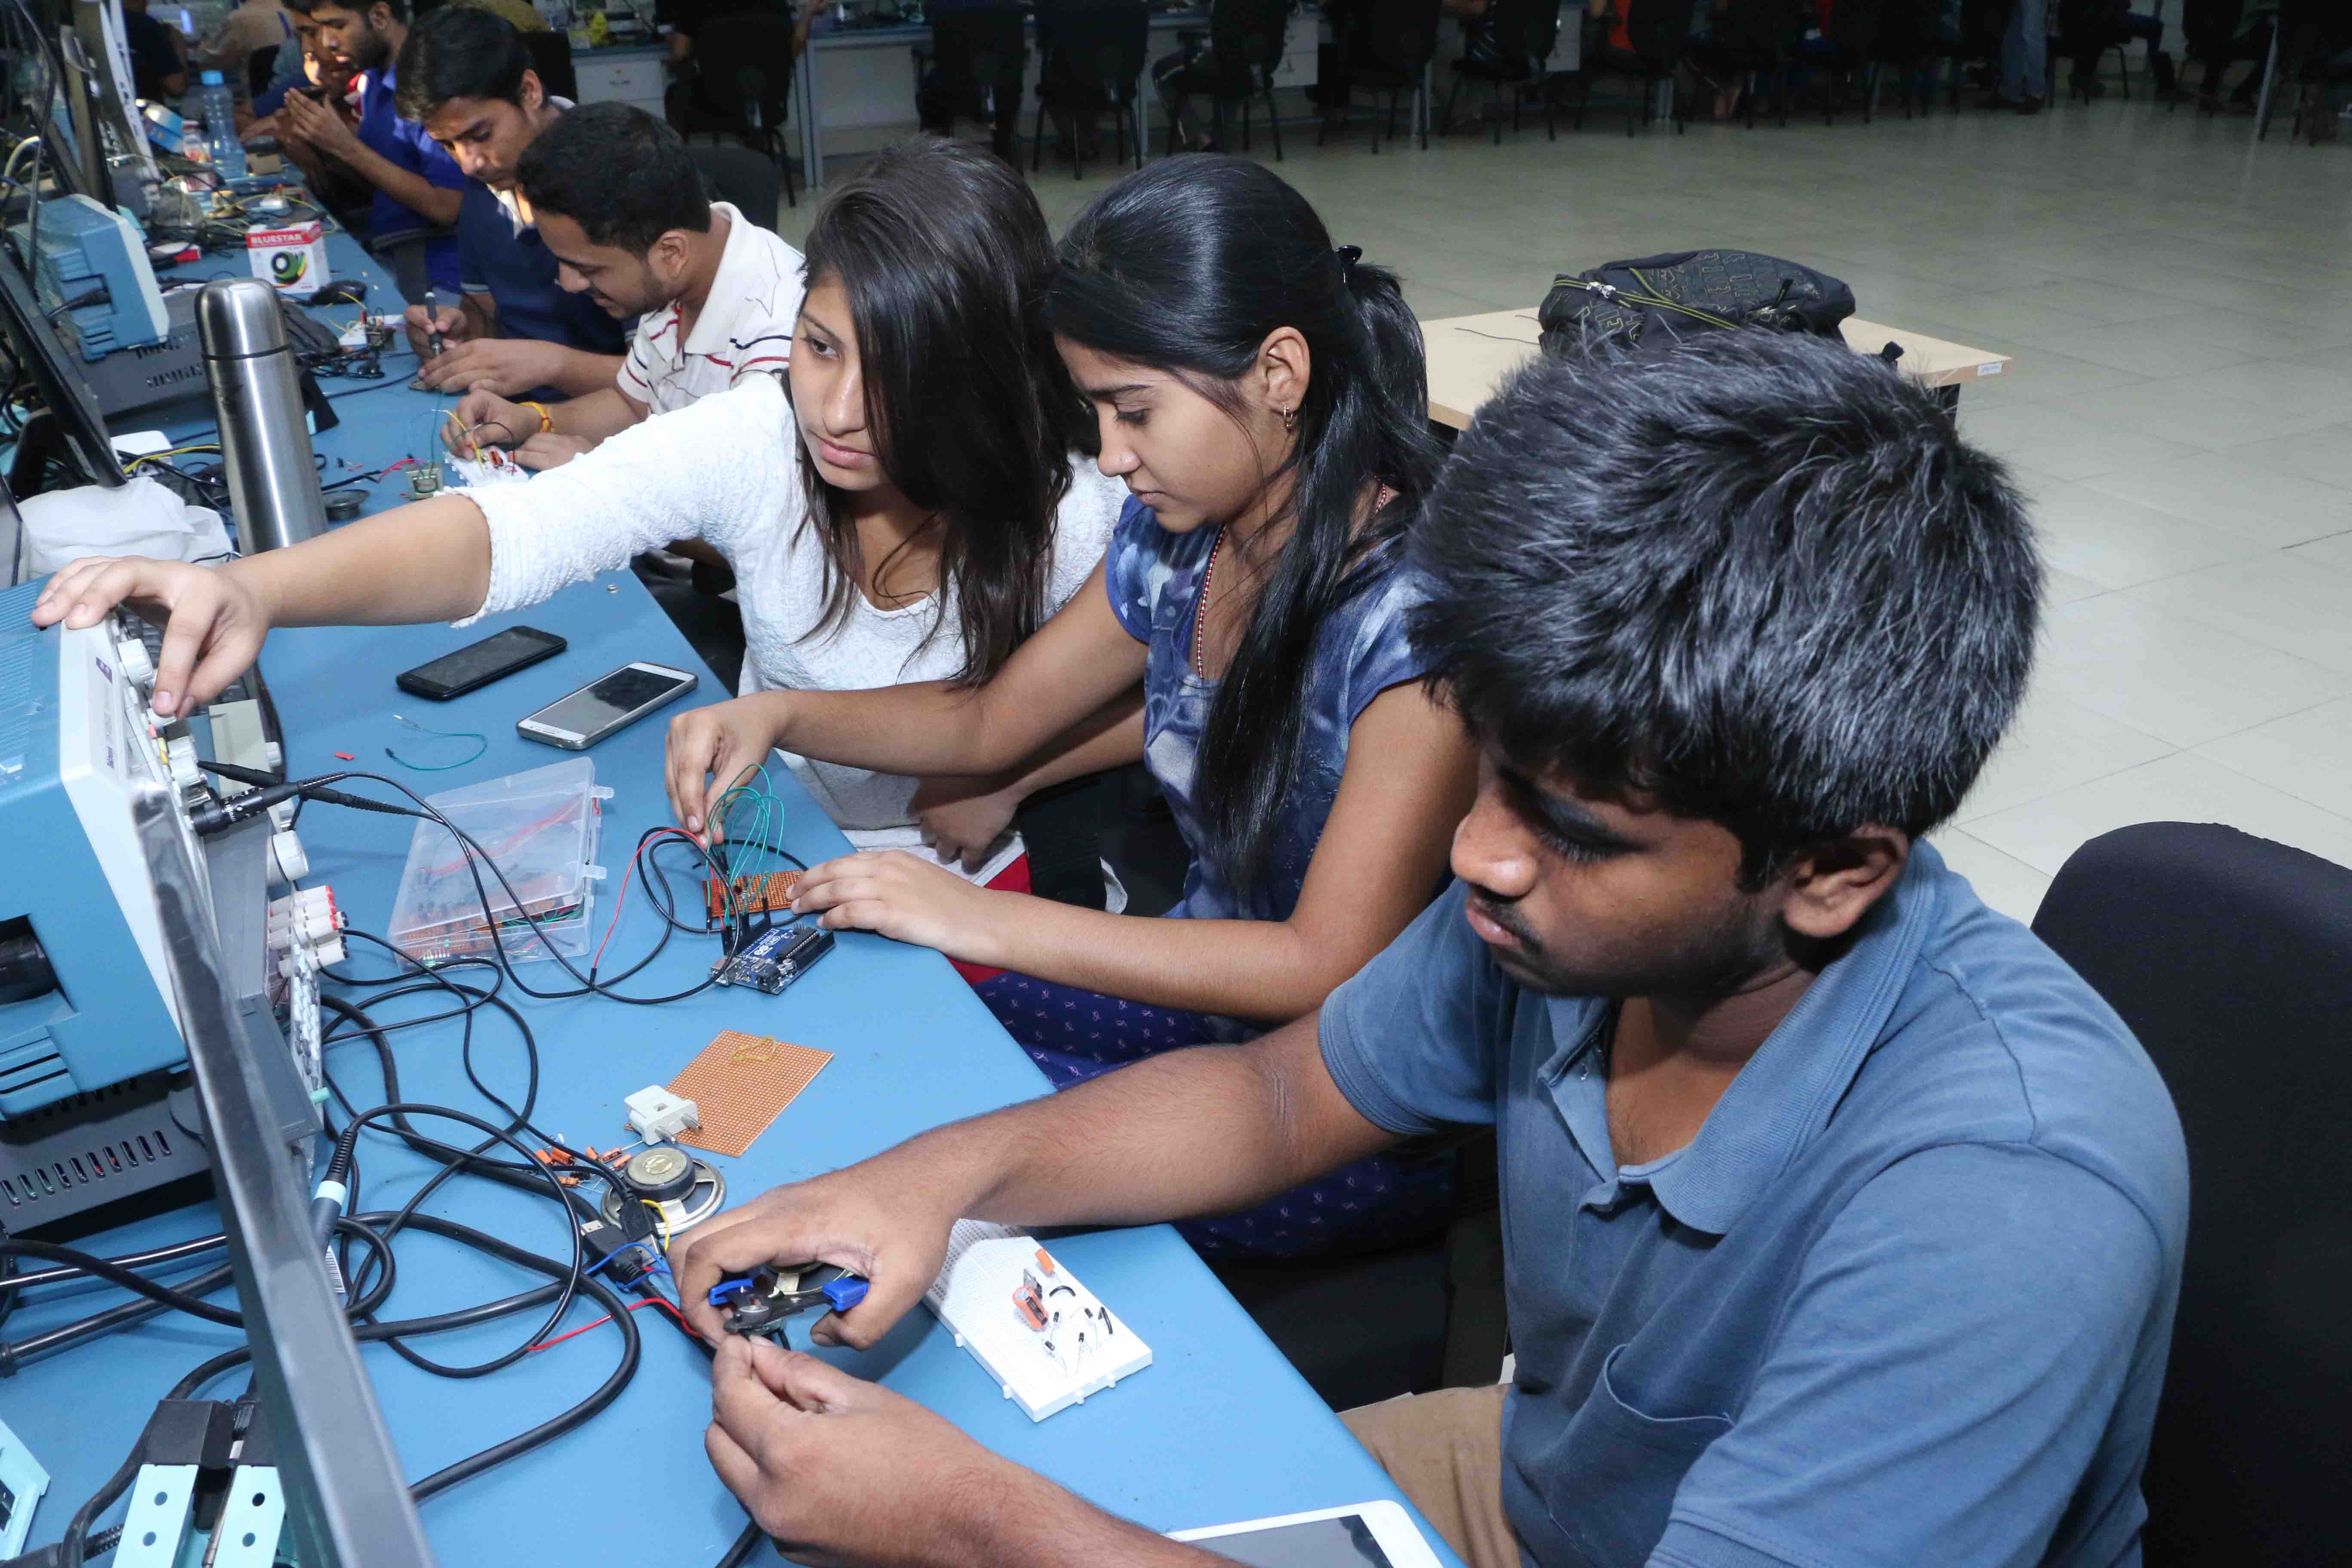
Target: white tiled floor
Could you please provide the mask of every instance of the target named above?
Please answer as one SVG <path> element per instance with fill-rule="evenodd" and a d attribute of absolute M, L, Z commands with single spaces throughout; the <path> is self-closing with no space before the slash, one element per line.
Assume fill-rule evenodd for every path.
<path fill-rule="evenodd" d="M 2007 743 L 1938 843 L 1994 905 L 2027 918 L 2066 857 L 2087 837 L 2137 820 L 2219 820 L 2352 865 L 2352 146 L 2254 145 L 2249 122 L 2109 100 L 2029 119 L 1978 113 L 1746 130 L 1702 126 L 1628 138 L 1613 115 L 1548 143 L 1539 124 L 1496 147 L 1467 135 L 1370 156 L 1360 136 L 1318 151 L 1295 132 L 1280 171 L 1317 204 L 1338 239 L 1402 270 L 1415 310 L 1430 318 L 1524 305 L 1540 298 L 1554 270 L 1708 243 L 1753 248 L 1811 263 L 1851 282 L 1864 315 L 2017 355 L 2011 373 L 1964 395 L 1962 430 L 2011 461 L 2036 508 L 2053 574 L 2042 651 L 2032 697 Z M 1098 163 L 1077 183 L 1047 168 L 1034 186 L 1056 227 L 1116 175 Z M 783 225 L 796 237 L 812 211 L 807 201 Z"/>

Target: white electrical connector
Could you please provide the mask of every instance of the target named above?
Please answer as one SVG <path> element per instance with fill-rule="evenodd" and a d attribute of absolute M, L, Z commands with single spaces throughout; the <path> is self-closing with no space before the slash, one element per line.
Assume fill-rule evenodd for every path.
<path fill-rule="evenodd" d="M 267 910 L 265 931 L 268 951 L 278 958 L 278 973 L 290 977 L 300 965 L 297 952 L 304 952 L 313 966 L 340 962 L 345 953 L 342 940 L 343 916 L 335 906 L 330 887 L 302 888 L 270 902 Z"/>
<path fill-rule="evenodd" d="M 675 1137 L 681 1131 L 700 1128 L 698 1108 L 693 1100 L 679 1097 L 660 1086 L 649 1086 L 625 1098 L 629 1125 L 647 1142 L 659 1142 Z"/>

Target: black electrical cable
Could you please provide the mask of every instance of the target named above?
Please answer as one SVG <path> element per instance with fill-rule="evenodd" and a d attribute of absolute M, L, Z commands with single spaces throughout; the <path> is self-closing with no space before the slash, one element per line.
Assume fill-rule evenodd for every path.
<path fill-rule="evenodd" d="M 17 1363 L 173 1309 L 177 1305 L 142 1298 L 12 1343 L 0 1344 L 0 1368 L 13 1369 Z M 352 1318 L 363 1318 L 379 1308 L 393 1288 L 397 1276 L 388 1240 L 346 1217 L 337 1223 L 340 1234 L 364 1241 L 370 1247 L 369 1265 L 382 1268 L 382 1277 L 370 1290 L 353 1291 L 345 1311 Z M 234 1272 L 225 1265 L 206 1271 L 172 1289 L 178 1294 L 201 1298 L 230 1284 Z M 91 1270 L 78 1267 L 44 1271 L 39 1279 L 47 1282 L 70 1277 L 91 1278 Z M 206 1248 L 222 1245 L 226 1237 L 216 1236 L 177 1245 L 176 1247 Z M 121 1265 L 124 1259 L 107 1260 Z"/>
<path fill-rule="evenodd" d="M 523 1433 L 433 1473 L 411 1487 L 412 1495 L 419 1503 L 459 1482 L 535 1448 L 575 1428 L 608 1406 L 633 1379 L 641 1357 L 641 1339 L 628 1305 L 612 1288 L 591 1275 L 578 1275 L 556 1261 L 527 1251 L 489 1234 L 436 1215 L 417 1214 L 409 1220 L 412 1226 L 462 1242 L 498 1258 L 558 1279 L 558 1284 L 524 1294 L 534 1299 L 568 1289 L 573 1279 L 604 1309 L 625 1338 L 624 1354 L 611 1375 L 579 1404 Z M 364 1342 L 458 1328 L 524 1308 L 520 1297 L 431 1318 L 358 1327 L 353 1335 Z M 187 1398 L 206 1381 L 244 1363 L 252 1356 L 249 1345 L 222 1353 L 194 1369 L 166 1397 Z M 389 1215 L 373 1212 L 357 1217 L 371 1226 L 389 1219 Z"/>
<path fill-rule="evenodd" d="M 458 1379 L 480 1376 L 514 1363 L 529 1353 L 531 1346 L 554 1330 L 570 1306 L 575 1287 L 587 1283 L 583 1242 L 571 1193 L 560 1184 L 552 1172 L 534 1162 L 528 1149 L 508 1132 L 478 1117 L 453 1108 L 395 1100 L 353 1117 L 341 1132 L 338 1148 L 348 1149 L 369 1121 L 409 1113 L 438 1116 L 467 1124 L 508 1145 L 538 1171 L 546 1189 L 565 1216 L 565 1227 L 571 1247 L 571 1272 L 546 1321 L 516 1349 L 484 1363 L 464 1367 L 426 1366 L 442 1375 Z M 413 1223 L 421 1216 L 405 1213 L 401 1223 Z"/>
<path fill-rule="evenodd" d="M 754 1521 L 747 1523 L 742 1531 L 718 1563 L 715 1568 L 740 1568 L 749 1561 L 753 1552 L 766 1537 L 761 1526 Z"/>
<path fill-rule="evenodd" d="M 522 994 L 540 1000 L 567 1000 L 592 994 L 630 1005 L 659 1005 L 689 998 L 715 985 L 716 973 L 681 992 L 653 997 L 625 995 L 610 988 L 619 981 L 599 982 L 593 973 L 584 973 L 556 947 L 539 917 L 531 912 L 496 861 L 473 837 L 400 781 L 378 773 L 352 770 L 274 785 L 280 794 L 270 797 L 262 790 L 239 797 L 208 814 L 216 823 L 210 829 L 200 820 L 198 832 L 215 831 L 258 812 L 292 790 L 303 798 L 390 815 L 423 818 L 438 824 L 459 841 L 492 945 L 509 979 Z M 487 867 L 520 918 L 540 940 L 546 953 L 581 985 L 572 991 L 543 991 L 533 988 L 514 973 L 500 918 L 497 915 L 480 874 Z M 330 787 L 349 779 L 384 784 L 415 803 L 415 809 L 354 795 Z M 651 952 L 620 977 L 625 979 L 646 967 L 666 948 L 676 924 L 670 921 Z M 722 864 L 698 844 L 695 846 L 715 875 L 723 876 Z M 236 779 L 249 771 L 205 763 L 209 770 Z M 640 851 L 656 834 L 667 832 L 657 828 L 640 839 Z"/>
<path fill-rule="evenodd" d="M 123 1268 L 152 1268 L 184 1260 L 226 1245 L 226 1235 L 217 1234 L 112 1258 L 107 1260 Z M 49 1268 L 14 1276 L 5 1283 L 11 1292 L 86 1276 L 88 1272 L 77 1265 L 62 1265 Z"/>

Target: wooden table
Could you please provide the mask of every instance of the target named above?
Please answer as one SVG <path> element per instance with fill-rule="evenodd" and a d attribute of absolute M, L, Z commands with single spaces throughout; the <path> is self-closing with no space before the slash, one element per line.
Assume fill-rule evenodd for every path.
<path fill-rule="evenodd" d="M 1423 321 L 1431 420 L 1455 429 L 1465 428 L 1474 411 L 1490 396 L 1506 375 L 1536 352 L 1539 336 L 1537 309 L 1529 308 Z M 1849 344 L 1860 352 L 1876 353 L 1891 340 L 1903 347 L 1900 368 L 1940 391 L 1947 406 L 1956 406 L 1962 385 L 2006 373 L 2011 357 L 1851 317 L 1841 328 Z"/>

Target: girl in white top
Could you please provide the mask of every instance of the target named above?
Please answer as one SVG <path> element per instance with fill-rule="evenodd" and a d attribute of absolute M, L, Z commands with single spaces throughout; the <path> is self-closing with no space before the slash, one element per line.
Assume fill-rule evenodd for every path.
<path fill-rule="evenodd" d="M 251 662 L 270 626 L 473 619 L 525 605 L 677 538 L 702 538 L 734 566 L 748 647 L 740 690 L 850 690 L 922 680 L 983 681 L 1082 585 L 1104 555 L 1125 491 L 1071 447 L 1085 437 L 1082 405 L 1030 309 L 1054 268 L 1052 242 L 1034 195 L 1007 165 L 975 150 L 931 140 L 887 152 L 831 194 L 806 242 L 807 281 L 786 385 L 764 377 L 637 426 L 528 483 L 458 492 L 363 521 L 300 545 L 207 569 L 136 558 L 84 560 L 57 575 L 34 612 L 36 623 L 85 625 L 126 598 L 170 608 L 154 700 L 159 713 L 203 704 Z M 856 845 L 905 849 L 986 882 L 1022 853 L 1006 826 L 1022 795 L 1130 755 L 1139 735 L 1139 701 L 1116 703 L 1023 766 L 992 778 L 936 781 L 917 805 L 918 779 L 786 758 Z"/>

